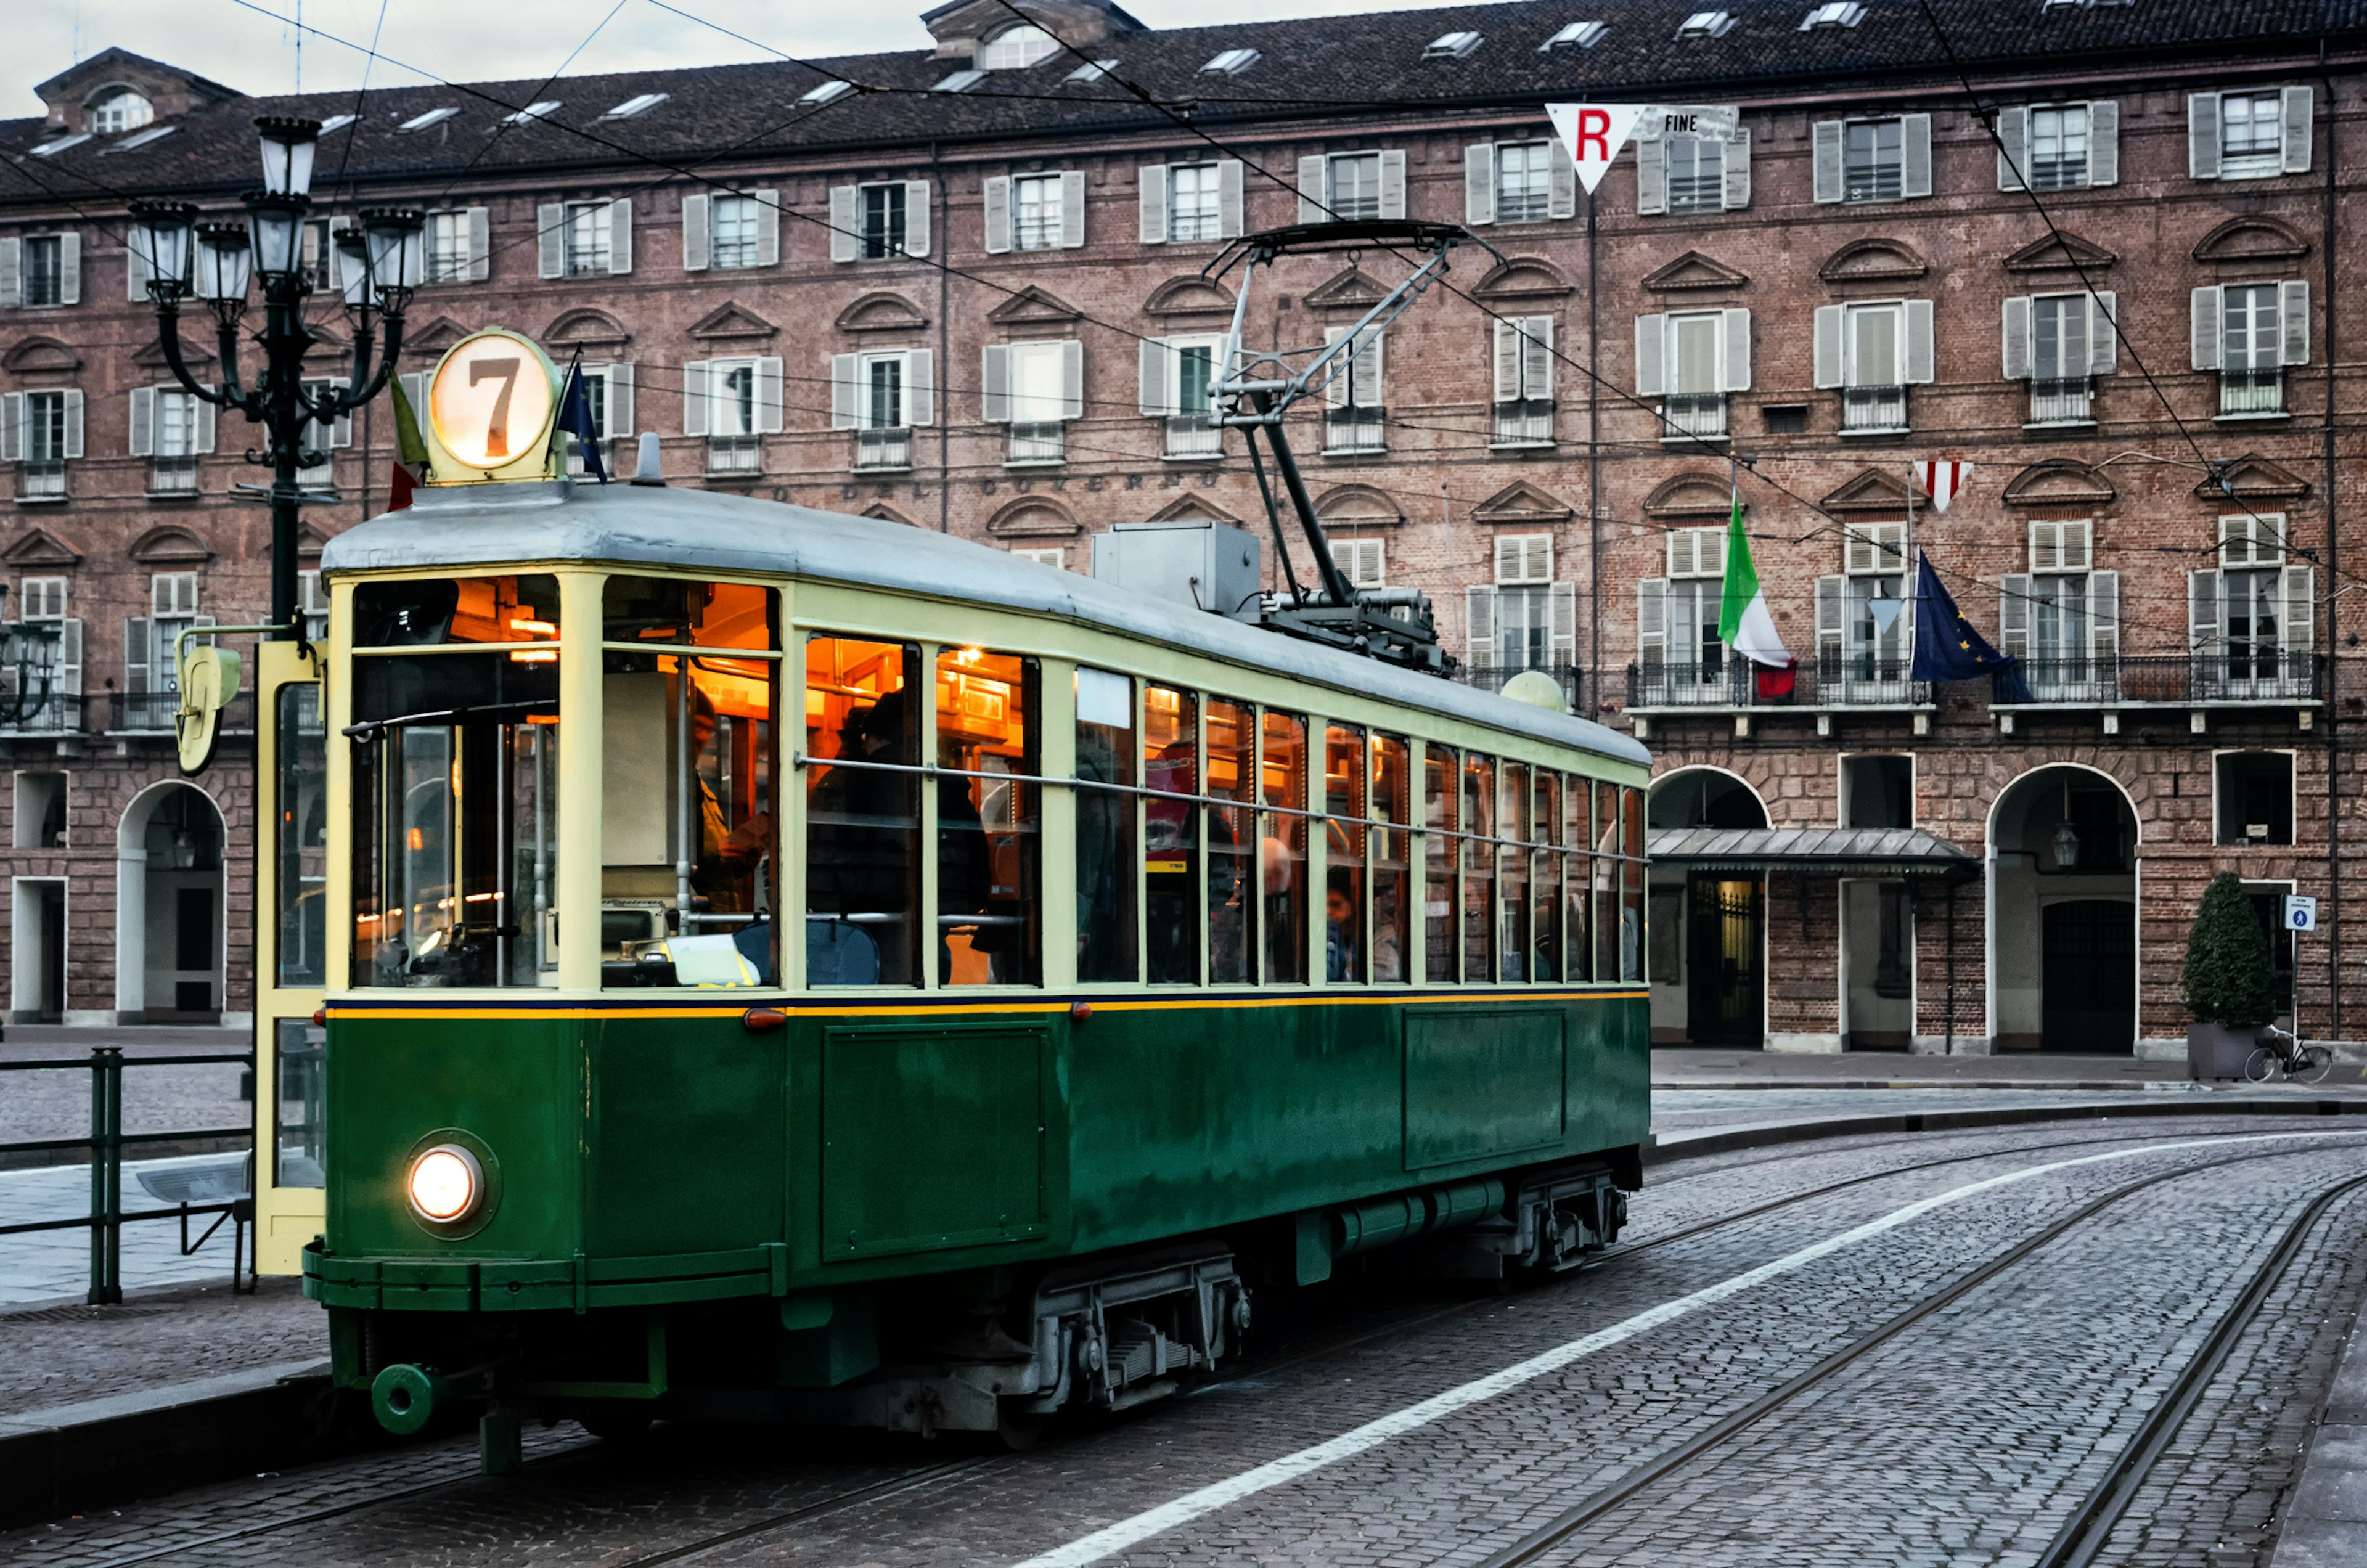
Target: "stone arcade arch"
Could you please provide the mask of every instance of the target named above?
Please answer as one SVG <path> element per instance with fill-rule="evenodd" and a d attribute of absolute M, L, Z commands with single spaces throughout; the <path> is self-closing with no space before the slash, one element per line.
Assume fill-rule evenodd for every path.
<path fill-rule="evenodd" d="M 1655 864 L 1649 885 L 1650 986 L 1653 1043 L 1758 1047 L 1764 1044 L 1767 1011 L 1766 874 L 1698 870 Z M 1675 770 L 1653 781 L 1647 810 L 1651 830 L 1698 829 L 1767 829 L 1772 823 L 1764 800 L 1744 778 L 1724 769 L 1701 764 Z"/>
<path fill-rule="evenodd" d="M 116 1009 L 121 1022 L 218 1021 L 225 1005 L 225 823 L 221 811 L 207 792 L 186 781 L 167 780 L 149 786 L 132 798 L 118 825 Z"/>
<path fill-rule="evenodd" d="M 2138 1032 L 2138 920 L 2142 827 L 2133 800 L 2118 778 L 2085 764 L 2064 762 L 2039 767 L 2014 779 L 1993 802 L 1988 823 L 1988 1026 L 1994 1048 L 2001 1052 L 2045 1050 L 2093 1054 L 2132 1054 Z"/>

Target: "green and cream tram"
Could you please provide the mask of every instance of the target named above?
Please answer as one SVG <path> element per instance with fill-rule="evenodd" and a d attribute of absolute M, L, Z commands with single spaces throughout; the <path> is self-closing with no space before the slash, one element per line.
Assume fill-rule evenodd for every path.
<path fill-rule="evenodd" d="M 325 765 L 324 834 L 265 857 L 277 980 L 267 998 L 266 1241 L 331 1314 L 336 1372 L 400 1431 L 450 1405 L 627 1424 L 652 1414 L 1008 1430 L 1061 1406 L 1138 1404 L 1237 1348 L 1254 1288 L 1322 1280 L 1342 1258 L 1394 1243 L 1465 1275 L 1568 1266 L 1616 1234 L 1648 1126 L 1641 748 L 1596 725 L 902 525 L 706 491 L 560 479 L 435 487 L 329 544 L 330 637 L 308 662 L 270 649 L 262 686 L 276 780 Z M 291 931 L 318 947 L 317 990 L 286 984 Z"/>

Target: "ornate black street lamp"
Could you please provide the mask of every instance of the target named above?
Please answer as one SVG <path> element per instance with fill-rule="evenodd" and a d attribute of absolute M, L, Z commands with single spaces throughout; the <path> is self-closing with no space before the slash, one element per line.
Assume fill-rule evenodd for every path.
<path fill-rule="evenodd" d="M 303 305 L 313 286 L 304 265 L 303 244 L 319 121 L 273 115 L 258 118 L 265 184 L 243 198 L 247 223 L 198 223 L 194 204 L 168 201 L 134 202 L 132 244 L 146 262 L 166 362 L 184 389 L 210 403 L 237 411 L 266 428 L 267 446 L 246 457 L 272 467 L 272 625 L 282 640 L 297 636 L 297 528 L 303 491 L 298 473 L 324 457 L 306 445 L 309 434 L 377 396 L 400 355 L 403 311 L 421 279 L 423 213 L 403 209 L 370 209 L 337 236 L 333 275 L 353 329 L 353 363 L 347 384 L 308 394 L 303 386 L 303 355 L 322 337 L 304 321 Z M 184 363 L 178 332 L 180 302 L 192 295 L 205 302 L 217 323 L 221 387 L 210 388 L 194 378 Z M 265 309 L 262 331 L 255 335 L 266 360 L 253 385 L 242 388 L 235 355 L 251 280 L 259 280 Z M 374 334 L 382 326 L 383 352 L 374 354 Z"/>

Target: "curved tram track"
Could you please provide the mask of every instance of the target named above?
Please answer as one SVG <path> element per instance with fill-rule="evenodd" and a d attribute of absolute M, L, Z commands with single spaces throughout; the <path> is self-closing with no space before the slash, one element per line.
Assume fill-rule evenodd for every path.
<path fill-rule="evenodd" d="M 1880 1325 L 1682 1444 L 1635 1469 L 1528 1536 L 1483 1560 L 1482 1568 L 1533 1562 L 1616 1506 L 1736 1437 L 1789 1402 L 2097 1213 L 2139 1192 L 2202 1170 L 2296 1152 L 2290 1148 L 2238 1155 L 2158 1173 L 2108 1192 L 1921 1298 Z M 2367 1181 L 2361 1175 L 2325 1190 L 2293 1224 L 2108 1477 L 2067 1524 L 2042 1561 L 2049 1568 L 2085 1568 L 2122 1515 L 2151 1464 L 2292 1261 L 2312 1223 L 2339 1196 Z M 1024 1462 L 1017 1455 L 977 1454 L 901 1469 L 708 1534 L 614 1562 L 609 1568 L 650 1568 L 691 1562 L 753 1539 L 870 1504 L 913 1496 Z M 1609 1250 L 1578 1272 L 1594 1276 L 1639 1256 L 1855 1188 L 1968 1163 L 2158 1139 L 2163 1129 L 2148 1128 L 2108 1135 L 2009 1145 L 1867 1170 L 1760 1201 Z M 376 1510 L 477 1482 L 473 1461 L 446 1474 L 93 1562 L 89 1568 L 132 1568 Z M 1406 1336 L 1484 1308 L 1485 1299 L 1465 1299 L 1406 1313 L 1345 1334 L 1321 1334 L 1272 1356 L 1251 1359 L 1195 1387 L 1187 1397 L 1374 1342 Z M 1834 1147 L 1819 1143 L 1687 1173 L 1687 1182 L 1790 1161 L 1928 1145 L 1931 1137 L 1993 1135 L 2005 1129 L 1967 1129 Z M 600 1449 L 598 1440 L 554 1442 L 528 1463 L 535 1470 Z"/>

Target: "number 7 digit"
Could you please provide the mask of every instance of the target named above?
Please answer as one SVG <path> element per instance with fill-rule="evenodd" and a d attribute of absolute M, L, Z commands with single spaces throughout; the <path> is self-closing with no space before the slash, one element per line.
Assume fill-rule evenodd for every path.
<path fill-rule="evenodd" d="M 486 451 L 489 457 L 508 457 L 507 420 L 512 397 L 522 362 L 521 357 L 514 356 L 476 360 L 470 363 L 469 379 L 472 388 L 484 379 L 499 378 L 501 385 L 489 417 L 486 434 Z"/>

